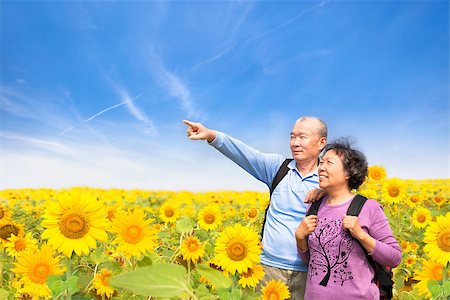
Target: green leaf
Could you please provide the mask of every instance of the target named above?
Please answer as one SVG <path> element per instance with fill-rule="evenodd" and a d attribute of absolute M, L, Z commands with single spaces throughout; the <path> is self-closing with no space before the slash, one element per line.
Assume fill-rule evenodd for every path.
<path fill-rule="evenodd" d="M 232 280 L 224 275 L 223 273 L 217 270 L 213 269 L 206 265 L 202 264 L 198 264 L 197 269 L 198 273 L 206 278 L 217 288 L 229 288 L 232 284 Z"/>
<path fill-rule="evenodd" d="M 64 290 L 62 276 L 58 275 L 49 275 L 47 278 L 47 282 L 46 280 L 47 285 L 51 291 L 53 296 L 55 298 L 61 294 Z"/>
<path fill-rule="evenodd" d="M 77 285 L 78 281 L 79 278 L 76 276 L 71 276 L 66 280 L 65 284 L 65 288 L 69 291 L 70 295 L 73 295 L 79 291 L 79 289 Z"/>
<path fill-rule="evenodd" d="M 174 297 L 179 295 L 188 288 L 185 277 L 186 275 L 186 269 L 180 265 L 170 264 L 161 264 L 157 263 L 150 266 L 137 269 L 131 272 L 112 277 L 109 282 L 113 287 L 129 289 L 136 294 L 144 296 L 169 297 Z"/>
<path fill-rule="evenodd" d="M 185 218 L 179 219 L 176 224 L 176 230 L 181 233 L 184 233 L 189 232 L 193 230 L 195 225 L 195 221 L 192 218 L 186 217 Z"/>
<path fill-rule="evenodd" d="M 9 294 L 9 292 L 3 289 L 0 289 L 0 299 L 7 299 L 7 298 Z"/>
<path fill-rule="evenodd" d="M 440 292 L 440 285 L 435 281 L 429 281 L 427 286 L 429 290 L 432 295 L 433 296 L 437 296 Z"/>
<path fill-rule="evenodd" d="M 137 264 L 139 267 L 143 267 L 147 266 L 152 265 L 153 262 L 151 258 L 147 256 L 143 257 L 140 261 L 139 260 Z"/>

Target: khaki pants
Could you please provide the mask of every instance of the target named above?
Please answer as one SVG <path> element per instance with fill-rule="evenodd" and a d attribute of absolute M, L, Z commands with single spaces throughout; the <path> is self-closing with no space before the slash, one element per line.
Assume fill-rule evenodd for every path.
<path fill-rule="evenodd" d="M 303 272 L 281 269 L 275 267 L 269 266 L 263 264 L 265 275 L 258 286 L 258 290 L 260 291 L 267 281 L 272 280 L 270 279 L 280 280 L 288 286 L 291 296 L 290 300 L 303 300 L 304 298 L 305 289 L 307 276 L 307 272 Z"/>

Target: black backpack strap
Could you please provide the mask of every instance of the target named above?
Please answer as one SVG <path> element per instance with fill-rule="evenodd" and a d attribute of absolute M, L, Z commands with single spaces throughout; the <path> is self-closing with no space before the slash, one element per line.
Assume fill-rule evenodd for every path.
<path fill-rule="evenodd" d="M 286 175 L 288 173 L 289 169 L 288 165 L 293 159 L 291 158 L 289 159 L 285 159 L 278 171 L 272 182 L 270 190 L 270 196 L 271 196 L 276 187 Z"/>
<path fill-rule="evenodd" d="M 306 214 L 306 216 L 312 215 L 316 215 L 317 216 L 320 205 L 322 201 L 325 196 L 312 203 Z"/>
<path fill-rule="evenodd" d="M 361 195 L 357 194 L 352 201 L 347 211 L 347 215 L 352 216 L 358 216 L 362 208 L 367 200 L 367 198 Z"/>
<path fill-rule="evenodd" d="M 289 169 L 288 165 L 293 159 L 291 158 L 289 159 L 285 159 L 280 167 L 277 172 L 272 182 L 270 189 L 270 196 L 271 198 L 273 192 L 276 187 L 286 175 L 288 173 Z M 261 236 L 262 237 L 264 232 L 264 228 L 266 220 L 267 214 L 270 204 L 270 202 L 266 209 L 264 215 L 264 219 L 262 223 Z"/>
<path fill-rule="evenodd" d="M 380 282 L 378 283 L 385 287 L 389 286 L 392 287 L 394 283 L 392 280 L 392 271 L 389 269 L 376 262 L 359 241 L 358 242 L 365 253 L 367 258 L 375 273 L 374 277 L 375 283 L 378 279 Z M 364 205 L 367 200 L 367 198 L 361 195 L 357 194 L 352 201 L 347 211 L 347 215 L 354 216 L 358 216 Z M 392 289 L 387 289 L 379 292 L 383 292 L 383 299 L 392 299 Z M 385 273 L 381 275 L 380 273 Z"/>

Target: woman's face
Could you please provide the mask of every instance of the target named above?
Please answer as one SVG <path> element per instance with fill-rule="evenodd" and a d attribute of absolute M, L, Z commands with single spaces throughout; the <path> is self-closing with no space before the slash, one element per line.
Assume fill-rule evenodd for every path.
<path fill-rule="evenodd" d="M 319 166 L 319 178 L 320 182 L 319 186 L 323 189 L 329 191 L 337 188 L 348 187 L 348 176 L 345 171 L 341 157 L 337 155 L 334 150 L 330 150 L 325 153 L 322 159 Z"/>

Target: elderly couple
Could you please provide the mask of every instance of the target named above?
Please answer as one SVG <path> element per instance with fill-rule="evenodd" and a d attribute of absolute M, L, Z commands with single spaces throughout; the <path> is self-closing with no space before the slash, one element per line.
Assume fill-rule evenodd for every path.
<path fill-rule="evenodd" d="M 394 236 L 381 206 L 374 200 L 367 200 L 357 217 L 346 215 L 347 210 L 355 195 L 351 192 L 362 184 L 368 172 L 366 158 L 362 153 L 354 149 L 344 140 L 338 140 L 327 145 L 327 125 L 317 117 L 302 117 L 296 121 L 290 134 L 290 145 L 293 161 L 286 160 L 282 155 L 262 153 L 238 140 L 218 131 L 211 130 L 200 123 L 183 121 L 188 127 L 187 132 L 190 140 L 206 140 L 212 146 L 270 188 L 280 168 L 287 163 L 287 173 L 272 191 L 263 229 L 261 262 L 266 275 L 260 285 L 271 279 L 280 280 L 288 286 L 292 299 L 380 299 L 379 290 L 374 281 L 374 271 L 367 257 L 367 252 L 378 263 L 395 268 L 401 261 L 401 250 Z M 306 198 L 317 199 L 323 196 L 317 214 L 305 217 L 308 208 Z M 323 151 L 323 156 L 319 160 L 319 154 Z"/>

